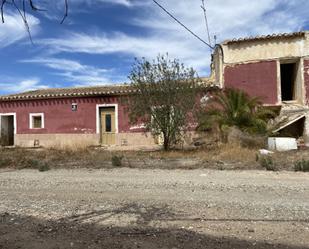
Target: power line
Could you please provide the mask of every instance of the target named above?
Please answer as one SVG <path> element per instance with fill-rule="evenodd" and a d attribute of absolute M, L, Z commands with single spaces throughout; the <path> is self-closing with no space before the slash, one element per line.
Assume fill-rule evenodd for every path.
<path fill-rule="evenodd" d="M 186 26 L 182 23 L 175 17 L 166 9 L 160 4 L 155 0 L 152 1 L 158 6 L 165 12 L 173 19 L 184 28 L 195 37 L 210 48 L 213 49 L 214 49 L 210 44 L 205 41 L 197 35 Z"/>
<path fill-rule="evenodd" d="M 205 23 L 206 23 L 206 27 L 208 38 L 209 43 L 211 46 L 211 40 L 210 35 L 208 22 L 206 9 L 205 4 L 205 0 L 200 0 L 202 1 L 202 5 L 201 7 L 204 13 Z"/>

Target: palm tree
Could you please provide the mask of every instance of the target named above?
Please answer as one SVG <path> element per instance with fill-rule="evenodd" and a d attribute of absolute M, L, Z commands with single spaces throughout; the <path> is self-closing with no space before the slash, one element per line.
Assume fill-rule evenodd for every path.
<path fill-rule="evenodd" d="M 259 97 L 251 97 L 243 91 L 238 89 L 229 88 L 214 94 L 207 103 L 205 109 L 198 115 L 199 125 L 199 130 L 204 130 L 213 127 L 213 125 L 217 125 L 222 133 L 226 128 L 234 126 L 245 132 L 256 134 L 267 134 L 267 123 L 270 117 L 274 116 L 274 112 L 263 107 Z"/>

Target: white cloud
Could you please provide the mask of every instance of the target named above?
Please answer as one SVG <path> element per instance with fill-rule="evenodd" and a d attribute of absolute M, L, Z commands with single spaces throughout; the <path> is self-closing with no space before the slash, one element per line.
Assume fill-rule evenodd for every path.
<path fill-rule="evenodd" d="M 41 65 L 57 71 L 52 73 L 63 77 L 68 81 L 71 82 L 76 86 L 87 85 L 93 85 L 108 84 L 115 83 L 115 80 L 121 81 L 121 83 L 124 79 L 120 77 L 111 77 L 112 70 L 108 70 L 88 65 L 84 65 L 77 61 L 73 60 L 45 57 L 47 58 L 38 58 L 23 60 L 19 62 L 26 63 L 33 63 Z"/>
<path fill-rule="evenodd" d="M 2 83 L 0 84 L 1 92 L 6 93 L 22 92 L 27 91 L 38 89 L 48 88 L 50 86 L 46 85 L 42 85 L 40 82 L 40 79 L 36 78 L 22 79 L 24 80 L 19 79 L 15 79 L 9 78 L 11 79 L 7 79 L 7 83 Z"/>
<path fill-rule="evenodd" d="M 81 4 L 86 5 L 84 4 L 91 5 L 97 4 L 99 3 L 103 3 L 114 4 L 128 6 L 132 6 L 133 2 L 134 1 L 128 0 L 71 0 L 70 3 L 71 4 Z M 57 1 L 56 4 L 64 5 L 63 4 L 63 0 L 61 1 Z"/>
<path fill-rule="evenodd" d="M 111 36 L 108 36 L 104 34 L 90 35 L 78 33 L 72 33 L 62 40 L 56 39 L 47 39 L 40 41 L 40 43 L 51 47 L 54 53 L 62 52 L 77 53 L 102 54 L 109 54 L 118 53 L 138 57 L 155 58 L 160 53 L 164 53 L 168 52 L 170 56 L 178 58 L 196 68 L 202 68 L 207 66 L 207 60 L 203 54 L 207 54 L 208 49 L 201 45 L 197 46 L 190 39 L 181 41 L 182 37 L 180 35 L 177 39 L 175 36 L 169 37 L 162 37 L 156 36 L 147 38 L 130 36 L 120 33 L 115 34 Z"/>
<path fill-rule="evenodd" d="M 29 39 L 29 37 L 25 26 L 22 19 L 17 13 L 7 12 L 4 17 L 5 17 L 5 22 L 4 24 L 0 23 L 0 49 L 8 46 L 14 43 L 23 39 Z M 40 22 L 39 19 L 38 19 L 31 15 L 28 15 L 27 18 L 31 33 L 32 36 L 36 35 L 39 30 L 39 26 Z"/>
<path fill-rule="evenodd" d="M 121 54 L 139 57 L 154 58 L 160 53 L 168 52 L 170 56 L 178 58 L 185 63 L 198 69 L 201 75 L 207 74 L 209 70 L 210 58 L 210 49 L 203 44 L 191 35 L 165 13 L 150 1 L 144 3 L 147 7 L 140 7 L 138 17 L 127 21 L 131 24 L 147 30 L 148 35 L 143 36 L 132 34 L 128 35 L 123 33 L 69 33 L 60 38 L 54 38 L 41 40 L 40 43 L 47 46 L 55 53 L 59 53 L 63 52 L 72 53 L 105 54 Z M 245 0 L 238 0 L 236 5 L 235 0 L 218 0 L 214 1 L 207 1 L 208 4 L 207 9 L 212 38 L 215 34 L 220 42 L 228 38 L 283 32 L 289 32 L 299 30 L 307 19 L 307 14 L 305 10 L 309 8 L 309 1 L 305 0 L 253 0 L 249 1 Z M 165 1 L 161 0 L 160 3 L 164 6 L 184 23 L 205 40 L 207 36 L 202 11 L 200 7 L 200 1 L 174 0 Z M 118 3 L 127 4 L 129 5 L 135 3 L 131 1 L 119 0 Z"/>
<path fill-rule="evenodd" d="M 66 21 L 66 25 L 72 23 L 72 15 L 77 14 L 83 12 L 91 13 L 94 8 L 102 8 L 115 5 L 122 6 L 126 8 L 132 8 L 130 7 L 140 6 L 144 5 L 143 1 L 137 0 L 69 0 L 69 15 Z M 58 21 L 62 19 L 65 9 L 64 0 L 58 0 L 54 1 L 49 1 L 41 3 L 40 7 L 48 11 L 41 12 L 45 17 L 49 19 L 54 21 Z"/>
<path fill-rule="evenodd" d="M 128 0 L 98 0 L 96 1 L 106 3 L 117 4 L 127 6 L 132 6 L 132 1 Z"/>

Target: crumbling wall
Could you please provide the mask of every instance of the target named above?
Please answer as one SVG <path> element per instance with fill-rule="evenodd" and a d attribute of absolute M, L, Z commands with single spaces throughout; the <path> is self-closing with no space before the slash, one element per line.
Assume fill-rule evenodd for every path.
<path fill-rule="evenodd" d="M 224 86 L 227 88 L 237 88 L 243 90 L 249 94 L 250 96 L 261 97 L 262 102 L 265 104 L 270 104 L 274 105 L 278 103 L 277 74 L 277 66 L 276 61 L 264 61 L 260 62 L 243 64 L 226 65 L 224 71 Z"/>
<path fill-rule="evenodd" d="M 304 56 L 309 54 L 309 47 L 306 46 L 306 39 L 303 37 L 294 37 L 290 38 L 285 38 L 269 40 L 263 40 L 243 42 L 228 44 L 223 44 L 224 56 L 224 63 L 237 63 L 253 61 L 264 60 L 271 60 L 281 58 L 295 58 Z"/>
<path fill-rule="evenodd" d="M 304 81 L 306 101 L 305 100 L 306 105 L 309 105 L 309 100 L 308 102 L 309 98 L 309 59 L 305 59 L 304 62 Z"/>
<path fill-rule="evenodd" d="M 214 73 L 215 79 L 215 84 L 218 84 L 221 88 L 223 85 L 223 56 L 222 51 L 220 46 L 217 46 L 213 55 L 212 56 L 212 73 Z"/>

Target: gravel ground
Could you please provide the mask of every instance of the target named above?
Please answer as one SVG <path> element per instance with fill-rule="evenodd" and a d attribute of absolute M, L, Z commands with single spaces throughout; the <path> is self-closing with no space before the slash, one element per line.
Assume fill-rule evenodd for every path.
<path fill-rule="evenodd" d="M 0 172 L 0 248 L 145 248 L 149 249 L 158 248 L 271 248 L 309 248 L 309 174 L 288 172 L 240 171 L 191 170 L 144 170 L 121 168 L 109 170 L 89 170 L 85 169 L 67 170 L 53 170 L 46 172 L 39 172 L 35 170 L 5 171 Z"/>

